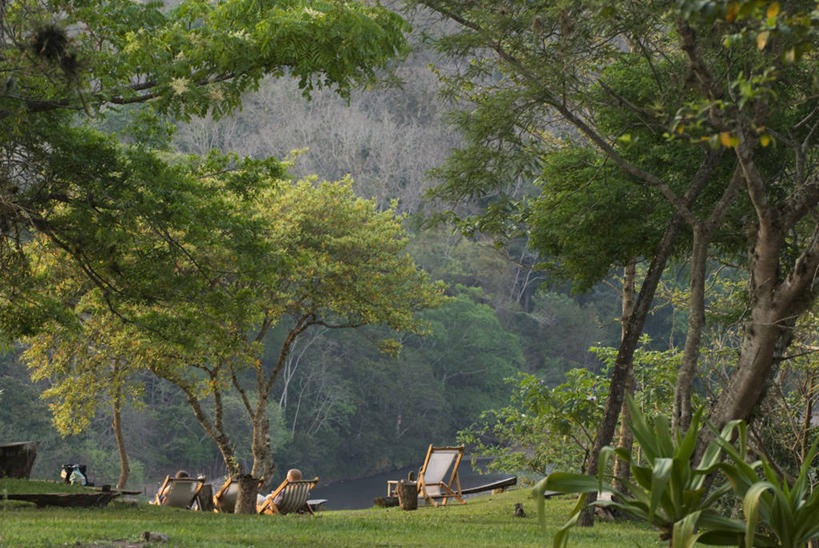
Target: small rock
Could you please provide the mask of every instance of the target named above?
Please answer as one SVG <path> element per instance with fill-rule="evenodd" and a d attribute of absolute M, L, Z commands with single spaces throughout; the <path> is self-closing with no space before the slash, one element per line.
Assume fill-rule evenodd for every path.
<path fill-rule="evenodd" d="M 162 533 L 153 532 L 145 531 L 139 539 L 148 542 L 168 542 L 168 536 Z"/>
<path fill-rule="evenodd" d="M 598 519 L 602 521 L 608 521 L 606 522 L 614 521 L 615 518 L 613 512 L 608 508 L 597 506 L 595 509 L 595 514 Z"/>
<path fill-rule="evenodd" d="M 515 503 L 515 508 L 514 512 L 517 517 L 525 518 L 526 514 L 523 508 L 522 503 Z"/>

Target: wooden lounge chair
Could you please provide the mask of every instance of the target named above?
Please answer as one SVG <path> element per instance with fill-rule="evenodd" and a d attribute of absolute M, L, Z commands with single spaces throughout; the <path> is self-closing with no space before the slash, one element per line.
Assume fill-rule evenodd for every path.
<path fill-rule="evenodd" d="M 239 484 L 231 477 L 229 477 L 213 497 L 214 511 L 224 513 L 234 513 L 239 488 Z M 265 481 L 260 479 L 258 485 L 260 489 Z"/>
<path fill-rule="evenodd" d="M 452 447 L 435 447 L 430 444 L 423 466 L 419 471 L 418 482 L 418 492 L 431 506 L 439 506 L 435 499 L 443 499 L 441 504 L 445 505 L 449 497 L 455 498 L 461 502 L 465 503 L 462 497 L 460 482 L 458 472 L 459 465 L 464 451 L 464 446 Z M 444 480 L 449 472 L 449 481 Z"/>
<path fill-rule="evenodd" d="M 317 477 L 312 480 L 301 480 L 292 482 L 285 479 L 280 486 L 267 496 L 261 504 L 256 507 L 260 514 L 285 514 L 295 512 L 305 512 L 313 515 L 313 510 L 307 503 L 310 492 L 320 479 Z M 281 493 L 282 497 L 278 503 L 274 503 L 274 499 Z"/>
<path fill-rule="evenodd" d="M 200 491 L 205 483 L 205 478 L 189 478 L 191 477 L 178 478 L 167 476 L 151 504 L 163 505 L 173 507 L 190 509 Z"/>

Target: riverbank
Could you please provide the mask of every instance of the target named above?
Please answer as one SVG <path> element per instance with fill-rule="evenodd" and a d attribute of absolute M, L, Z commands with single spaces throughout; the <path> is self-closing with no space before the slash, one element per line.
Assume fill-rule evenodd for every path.
<path fill-rule="evenodd" d="M 139 547 L 139 537 L 146 531 L 160 533 L 168 537 L 168 545 L 176 547 L 227 547 L 308 545 L 315 546 L 418 546 L 435 545 L 458 546 L 503 546 L 540 547 L 551 544 L 552 535 L 565 520 L 574 502 L 571 498 L 552 499 L 546 502 L 548 530 L 543 534 L 537 522 L 534 501 L 529 498 L 530 489 L 516 489 L 499 494 L 472 498 L 464 505 L 453 503 L 441 508 L 424 507 L 408 512 L 396 508 L 382 509 L 323 511 L 313 517 L 301 515 L 275 516 L 245 516 L 205 513 L 151 506 L 143 503 L 115 502 L 105 508 L 84 509 L 42 508 L 0 502 L 0 546 L 7 547 L 71 545 L 85 547 Z M 655 532 L 642 525 L 626 522 L 622 523 L 601 523 L 591 529 L 577 529 L 572 535 L 570 546 L 597 548 L 631 546 L 663 546 Z M 528 517 L 522 518 L 514 516 L 514 505 L 519 502 L 523 504 Z"/>
<path fill-rule="evenodd" d="M 372 507 L 374 498 L 386 496 L 387 481 L 407 478 L 409 472 L 414 472 L 417 476 L 418 468 L 414 467 L 381 473 L 361 478 L 346 480 L 341 480 L 325 483 L 320 480 L 318 485 L 311 493 L 311 498 L 327 499 L 326 509 L 331 510 L 360 510 Z M 479 466 L 473 467 L 470 459 L 464 457 L 459 467 L 459 475 L 461 487 L 465 489 L 489 483 L 509 477 L 509 474 L 495 473 L 487 473 Z"/>

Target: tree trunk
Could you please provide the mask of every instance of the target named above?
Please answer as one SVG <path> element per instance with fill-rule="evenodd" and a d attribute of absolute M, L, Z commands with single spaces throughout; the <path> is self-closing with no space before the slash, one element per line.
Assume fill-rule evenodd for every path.
<path fill-rule="evenodd" d="M 262 478 L 267 482 L 269 482 L 275 470 L 272 456 L 269 420 L 267 414 L 267 397 L 261 394 L 253 419 L 253 428 L 251 448 L 253 459 L 253 463 L 251 473 L 254 477 Z"/>
<path fill-rule="evenodd" d="M 621 335 L 621 341 L 625 338 L 626 328 L 634 309 L 634 303 L 636 272 L 636 264 L 633 260 L 624 269 L 624 278 L 622 294 Z M 633 434 L 629 426 L 630 412 L 628 406 L 624 400 L 621 410 L 622 417 L 620 426 L 618 447 L 631 454 L 633 446 Z M 618 457 L 615 461 L 613 487 L 622 492 L 626 492 L 626 483 L 630 476 L 629 463 Z M 627 372 L 624 389 L 627 394 L 634 394 L 634 384 L 633 363 Z"/>
<path fill-rule="evenodd" d="M 737 191 L 743 180 L 741 169 L 736 168 L 720 200 L 715 205 L 707 221 L 703 223 L 694 221 L 691 226 L 693 234 L 690 274 L 689 318 L 682 362 L 675 387 L 674 402 L 672 412 L 672 430 L 680 429 L 683 433 L 689 428 L 692 417 L 692 404 L 693 386 L 697 371 L 697 365 L 700 354 L 699 349 L 705 322 L 705 287 L 708 252 L 712 236 L 722 222 L 729 207 L 734 202 Z"/>
<path fill-rule="evenodd" d="M 770 374 L 779 354 L 784 352 L 791 340 L 793 327 L 796 321 L 814 302 L 815 281 L 819 273 L 819 226 L 813 238 L 813 245 L 807 247 L 786 279 L 779 280 L 779 255 L 784 239 L 780 233 L 760 227 L 753 253 L 749 296 L 752 307 L 749 321 L 746 326 L 736 367 L 728 383 L 712 409 L 709 419 L 718 430 L 733 419 L 747 419 L 763 394 Z M 707 444 L 713 436 L 706 432 L 701 438 L 698 447 L 698 454 L 702 454 Z"/>
<path fill-rule="evenodd" d="M 257 514 L 257 498 L 259 478 L 254 477 L 251 475 L 239 475 L 235 480 L 238 484 L 238 490 L 234 513 L 238 514 Z"/>
<path fill-rule="evenodd" d="M 228 475 L 233 476 L 241 473 L 241 468 L 237 460 L 229 438 L 222 428 L 216 428 L 208 419 L 198 399 L 190 388 L 180 383 L 174 383 L 183 390 L 198 422 L 209 436 L 216 444 L 221 453 L 227 469 Z M 216 415 L 221 415 L 221 400 L 215 397 L 215 405 L 219 408 L 215 410 Z"/>
<path fill-rule="evenodd" d="M 596 475 L 599 459 L 601 449 L 611 443 L 617 424 L 620 410 L 623 404 L 626 381 L 633 359 L 634 352 L 641 336 L 646 317 L 650 311 L 656 290 L 677 236 L 683 224 L 682 216 L 675 215 L 660 241 L 638 295 L 637 301 L 626 327 L 611 376 L 610 387 L 603 418 L 598 428 L 587 468 L 589 474 Z M 590 507 L 579 517 L 578 526 L 592 526 L 594 516 Z M 596 493 L 590 493 L 586 501 L 590 504 L 596 500 Z"/>
<path fill-rule="evenodd" d="M 117 445 L 120 463 L 120 474 L 116 484 L 116 489 L 124 489 L 127 483 L 130 471 L 129 463 L 122 430 L 121 411 L 121 387 L 117 387 L 114 395 L 113 416 L 112 425 Z"/>
<path fill-rule="evenodd" d="M 752 319 L 747 328 L 740 347 L 740 353 L 735 370 L 732 374 L 728 384 L 720 395 L 710 415 L 711 421 L 718 430 L 733 419 L 746 419 L 762 395 L 764 386 L 773 366 L 775 350 L 782 334 L 779 315 L 769 310 L 767 314 L 755 307 L 752 313 Z"/>
<path fill-rule="evenodd" d="M 774 363 L 777 349 L 786 347 L 792 337 L 792 328 L 798 318 L 815 302 L 819 272 L 819 224 L 814 223 L 813 233 L 802 241 L 806 242 L 786 277 L 782 277 L 782 258 L 786 243 L 786 235 L 816 207 L 819 195 L 815 172 L 802 175 L 799 191 L 791 194 L 792 200 L 781 202 L 771 200 L 768 181 L 754 162 L 754 152 L 757 142 L 756 132 L 748 121 L 742 120 L 746 126 L 737 131 L 739 142 L 734 149 L 757 219 L 756 233 L 750 255 L 749 295 L 751 310 L 744 334 L 736 367 L 728 383 L 712 409 L 709 419 L 717 429 L 734 419 L 746 419 L 759 400 Z M 698 454 L 702 453 L 713 435 L 706 431 L 699 441 Z"/>
<path fill-rule="evenodd" d="M 678 429 L 682 432 L 686 431 L 690 425 L 692 416 L 692 398 L 693 386 L 697 370 L 700 343 L 705 322 L 705 288 L 706 266 L 709 243 L 708 233 L 702 228 L 696 225 L 693 230 L 693 247 L 690 265 L 690 276 L 689 315 L 686 339 L 681 366 L 679 370 L 675 389 L 672 416 L 672 432 Z"/>
<path fill-rule="evenodd" d="M 404 510 L 416 510 L 418 506 L 418 489 L 417 482 L 412 481 L 400 480 L 397 485 L 396 490 L 400 508 Z"/>

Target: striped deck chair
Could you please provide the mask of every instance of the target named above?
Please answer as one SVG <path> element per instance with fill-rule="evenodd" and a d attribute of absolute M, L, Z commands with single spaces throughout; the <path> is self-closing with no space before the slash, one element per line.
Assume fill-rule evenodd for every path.
<path fill-rule="evenodd" d="M 285 479 L 282 484 L 266 497 L 262 503 L 256 507 L 260 514 L 286 514 L 296 512 L 306 512 L 312 515 L 313 511 L 307 503 L 310 492 L 320 479 L 317 477 L 312 480 L 302 480 L 291 482 Z M 273 501 L 280 493 L 282 498 L 276 502 Z"/>
<path fill-rule="evenodd" d="M 189 478 L 191 477 L 178 478 L 167 476 L 151 504 L 190 509 L 200 491 L 205 483 L 205 478 Z"/>
<path fill-rule="evenodd" d="M 223 485 L 213 497 L 214 511 L 224 513 L 234 513 L 239 488 L 239 484 L 232 477 L 227 479 Z M 261 488 L 265 480 L 261 479 L 260 480 L 257 487 Z"/>
<path fill-rule="evenodd" d="M 455 498 L 461 502 L 465 503 L 462 497 L 458 470 L 465 446 L 451 447 L 436 447 L 430 445 L 423 465 L 419 472 L 418 484 L 419 496 L 423 496 L 427 503 L 433 506 L 439 506 L 435 499 L 443 499 L 442 504 L 445 505 L 449 497 Z M 449 472 L 449 481 L 444 480 Z"/>

